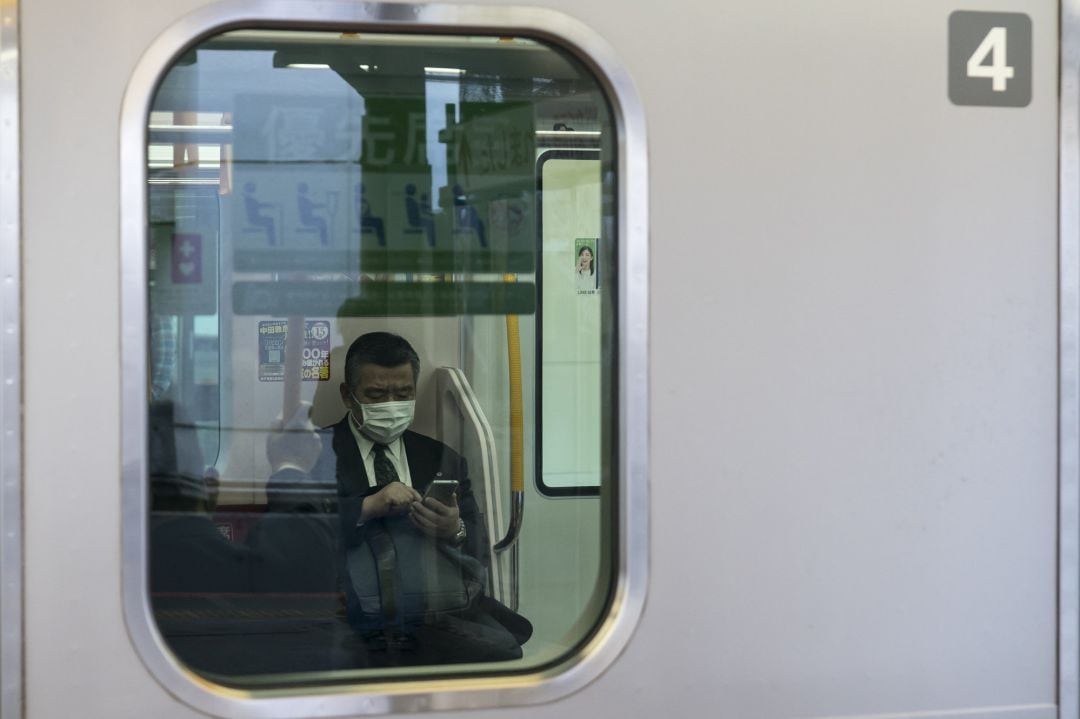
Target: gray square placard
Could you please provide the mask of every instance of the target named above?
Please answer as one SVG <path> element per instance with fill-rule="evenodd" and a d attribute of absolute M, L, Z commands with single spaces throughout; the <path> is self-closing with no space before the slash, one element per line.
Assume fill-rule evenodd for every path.
<path fill-rule="evenodd" d="M 1032 29 L 1029 15 L 1020 13 L 957 11 L 949 15 L 948 56 L 949 98 L 956 105 L 969 105 L 1023 107 L 1030 103 L 1032 92 Z"/>

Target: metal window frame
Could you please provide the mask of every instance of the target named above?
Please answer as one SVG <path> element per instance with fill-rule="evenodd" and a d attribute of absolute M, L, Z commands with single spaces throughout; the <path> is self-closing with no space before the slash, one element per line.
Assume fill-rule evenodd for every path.
<path fill-rule="evenodd" d="M 19 56 L 19 6 L 17 0 L 0 4 L 0 271 L 4 275 L 0 295 L 0 321 L 4 338 L 0 347 L 0 432 L 0 525 L 5 530 L 0 545 L 0 716 L 16 718 L 23 715 L 23 583 L 22 458 L 21 315 L 21 177 Z"/>
<path fill-rule="evenodd" d="M 648 177 L 644 114 L 632 81 L 610 46 L 584 24 L 557 11 L 541 8 L 324 2 L 314 3 L 229 0 L 192 12 L 164 31 L 139 60 L 126 91 L 121 116 L 121 322 L 122 588 L 125 619 L 132 642 L 145 665 L 166 690 L 195 709 L 211 714 L 239 718 L 314 717 L 496 707 L 548 702 L 575 692 L 596 679 L 614 662 L 630 640 L 645 605 L 648 564 Z M 549 43 L 573 54 L 593 73 L 612 106 L 617 134 L 619 271 L 618 296 L 618 418 L 615 462 L 618 470 L 612 598 L 594 633 L 582 646 L 555 664 L 526 673 L 481 675 L 458 679 L 382 680 L 336 688 L 310 687 L 292 693 L 238 690 L 215 685 L 182 666 L 168 650 L 153 621 L 147 589 L 147 374 L 146 167 L 147 115 L 157 83 L 176 58 L 193 43 L 212 34 L 245 27 L 471 33 L 527 36 Z"/>

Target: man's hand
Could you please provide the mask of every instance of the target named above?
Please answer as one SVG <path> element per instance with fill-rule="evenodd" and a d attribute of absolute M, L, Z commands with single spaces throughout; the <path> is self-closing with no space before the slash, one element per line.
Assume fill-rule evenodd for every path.
<path fill-rule="evenodd" d="M 271 425 L 271 431 L 267 438 L 267 456 L 273 473 L 287 468 L 296 469 L 306 473 L 310 472 L 316 463 L 322 451 L 322 442 L 310 419 L 311 403 L 302 402 L 288 422 L 283 422 L 280 418 Z"/>
<path fill-rule="evenodd" d="M 420 501 L 421 497 L 416 490 L 396 481 L 388 484 L 375 493 L 364 498 L 361 510 L 360 521 L 363 522 L 382 517 L 402 514 L 409 510 L 410 506 Z"/>
<path fill-rule="evenodd" d="M 410 519 L 415 526 L 429 536 L 446 540 L 451 539 L 457 535 L 461 524 L 456 495 L 451 495 L 451 505 L 445 505 L 432 497 L 428 497 L 413 504 L 410 511 Z"/>

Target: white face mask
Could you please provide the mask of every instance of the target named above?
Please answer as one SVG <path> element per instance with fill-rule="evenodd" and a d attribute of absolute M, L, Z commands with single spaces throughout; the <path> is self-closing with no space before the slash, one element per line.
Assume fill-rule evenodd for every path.
<path fill-rule="evenodd" d="M 399 438 L 412 422 L 415 409 L 415 400 L 384 402 L 371 404 L 355 403 L 361 408 L 362 420 L 360 431 L 372 441 L 382 444 L 387 444 Z"/>

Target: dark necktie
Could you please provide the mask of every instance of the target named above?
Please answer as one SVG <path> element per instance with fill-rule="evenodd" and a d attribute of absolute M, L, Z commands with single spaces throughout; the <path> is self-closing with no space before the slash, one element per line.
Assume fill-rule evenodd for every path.
<path fill-rule="evenodd" d="M 375 455 L 373 464 L 376 484 L 381 487 L 393 482 L 398 481 L 398 475 L 393 463 L 387 453 L 387 445 L 376 443 L 374 446 Z"/>

